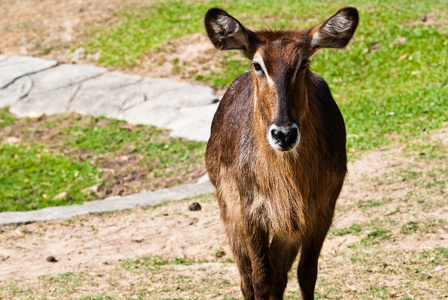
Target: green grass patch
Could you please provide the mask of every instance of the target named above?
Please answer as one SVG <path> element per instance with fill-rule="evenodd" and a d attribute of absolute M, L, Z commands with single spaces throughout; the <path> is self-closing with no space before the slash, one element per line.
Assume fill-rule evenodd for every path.
<path fill-rule="evenodd" d="M 406 234 L 410 234 L 414 233 L 418 230 L 419 226 L 418 227 L 418 222 L 413 221 L 409 221 L 409 222 L 403 225 L 401 229 L 401 233 Z"/>
<path fill-rule="evenodd" d="M 27 146 L 1 145 L 0 162 L 0 167 L 2 171 L 0 174 L 0 197 L 2 200 L 0 204 L 0 212 L 3 211 L 31 210 L 51 206 L 56 206 L 82 203 L 86 200 L 91 200 L 95 198 L 90 195 L 81 192 L 82 189 L 91 186 L 100 182 L 101 176 L 101 171 L 93 166 L 89 161 L 80 162 L 63 156 L 59 153 L 54 153 L 43 146 L 35 144 Z M 59 199 L 54 196 L 66 191 L 67 195 Z"/>
<path fill-rule="evenodd" d="M 335 236 L 342 236 L 346 235 L 351 234 L 359 235 L 360 232 L 362 232 L 362 228 L 363 228 L 361 224 L 359 224 L 355 223 L 357 224 L 353 224 L 349 227 L 347 228 L 335 229 L 331 229 L 329 233 Z"/>
<path fill-rule="evenodd" d="M 138 191 L 172 186 L 183 182 L 185 175 L 192 170 L 200 170 L 203 166 L 205 143 L 169 137 L 169 131 L 149 126 L 131 125 L 119 120 L 85 116 L 71 114 L 47 117 L 40 120 L 25 118 L 15 118 L 4 109 L 0 109 L 0 140 L 14 139 L 12 144 L 3 143 L 0 147 L 0 167 L 2 171 L 0 175 L 0 211 L 23 211 L 63 205 L 78 204 L 103 197 L 119 195 L 126 190 L 128 194 Z M 86 191 L 87 187 L 98 186 L 97 191 Z"/>
<path fill-rule="evenodd" d="M 360 13 L 360 23 L 354 38 L 347 50 L 324 49 L 313 57 L 313 71 L 321 76 L 328 82 L 345 118 L 348 131 L 348 148 L 357 152 L 421 137 L 426 132 L 438 128 L 448 120 L 448 91 L 446 87 L 448 83 L 448 28 L 445 22 L 437 22 L 434 27 L 418 21 L 423 15 L 430 14 L 437 20 L 448 20 L 448 8 L 444 0 L 415 1 L 401 0 L 393 2 L 377 1 L 334 1 L 330 3 L 319 1 L 276 1 L 270 0 L 261 2 L 253 0 L 228 2 L 224 1 L 192 1 L 170 0 L 139 7 L 130 6 L 118 13 L 119 23 L 113 27 L 102 26 L 91 29 L 86 35 L 91 37 L 83 45 L 90 53 L 101 52 L 100 63 L 111 66 L 133 66 L 142 56 L 150 54 L 166 41 L 193 33 L 204 32 L 203 17 L 208 9 L 215 6 L 224 8 L 250 28 L 305 28 L 316 24 L 335 13 L 342 6 L 356 6 Z M 221 69 L 207 74 L 199 73 L 193 77 L 217 87 L 226 87 L 239 75 L 248 71 L 250 62 L 241 58 L 240 54 L 234 51 L 224 54 L 220 62 Z"/>
<path fill-rule="evenodd" d="M 14 123 L 14 122 L 18 119 L 11 115 L 12 114 L 7 113 L 7 108 L 0 108 L 0 129 L 4 128 Z"/>
<path fill-rule="evenodd" d="M 67 137 L 63 144 L 77 150 L 94 152 L 100 154 L 112 153 L 121 154 L 128 152 L 133 153 L 139 152 L 145 154 L 142 163 L 147 163 L 152 165 L 152 169 L 161 169 L 155 176 L 169 176 L 169 174 L 164 174 L 165 169 L 179 162 L 185 162 L 185 166 L 193 160 L 196 160 L 204 158 L 205 142 L 191 141 L 183 139 L 167 139 L 168 131 L 159 129 L 153 127 L 140 125 L 131 128 L 123 121 L 101 117 L 92 117 L 87 122 L 80 125 L 72 126 L 63 131 L 63 135 Z"/>

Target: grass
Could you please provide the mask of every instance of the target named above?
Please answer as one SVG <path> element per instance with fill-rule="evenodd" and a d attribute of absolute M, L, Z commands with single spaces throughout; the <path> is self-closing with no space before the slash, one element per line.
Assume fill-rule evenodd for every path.
<path fill-rule="evenodd" d="M 81 192 L 82 189 L 101 182 L 101 171 L 93 166 L 89 160 L 81 162 L 62 156 L 61 153 L 54 153 L 44 146 L 34 144 L 29 146 L 1 145 L 0 167 L 2 171 L 0 175 L 0 196 L 2 200 L 0 204 L 0 211 L 23 211 L 43 208 L 50 206 L 56 206 L 73 204 L 95 199 L 92 195 Z M 58 198 L 54 197 L 62 192 L 66 192 L 69 197 Z"/>
<path fill-rule="evenodd" d="M 0 138 L 19 137 L 16 143 L 0 145 L 0 166 L 2 170 L 0 176 L 0 211 L 22 211 L 38 209 L 51 206 L 78 204 L 105 196 L 116 186 L 128 193 L 136 192 L 140 189 L 155 189 L 180 183 L 184 181 L 185 174 L 191 171 L 193 166 L 203 168 L 203 159 L 205 143 L 175 138 L 168 138 L 168 131 L 148 126 L 132 126 L 122 121 L 100 117 L 84 117 L 76 115 L 65 115 L 48 117 L 40 121 L 33 119 L 18 119 L 9 114 L 5 108 L 0 113 Z M 84 189 L 98 185 L 103 192 L 97 193 L 88 191 Z M 120 159 L 125 162 L 120 164 Z"/>
<path fill-rule="evenodd" d="M 221 1 L 188 1 L 170 0 L 123 8 L 113 17 L 119 21 L 90 28 L 82 37 L 75 40 L 73 49 L 83 46 L 90 53 L 101 52 L 99 64 L 117 67 L 123 66 L 128 67 L 135 66 L 141 58 L 157 51 L 163 51 L 163 44 L 176 38 L 204 31 L 202 21 L 204 14 L 210 7 L 217 6 L 225 8 L 248 26 L 254 28 L 286 28 L 309 27 L 328 17 L 341 7 L 351 5 L 359 8 L 361 21 L 354 38 L 346 50 L 325 49 L 313 56 L 312 69 L 328 82 L 346 120 L 349 156 L 353 159 L 368 150 L 422 138 L 448 121 L 448 91 L 446 87 L 448 75 L 448 32 L 446 24 L 448 13 L 445 1 L 437 0 L 412 2 L 407 0 L 402 0 L 391 3 L 383 1 L 337 1 L 330 3 L 315 1 L 282 1 L 280 6 L 277 1 L 238 1 L 230 3 Z M 181 161 L 187 162 L 203 155 L 204 144 L 181 141 L 177 142 L 155 141 L 145 145 L 147 139 L 157 139 L 162 133 L 155 129 L 150 134 L 142 128 L 131 132 L 115 120 L 104 126 L 96 126 L 97 119 L 84 127 L 75 125 L 65 130 L 63 146 L 78 151 L 90 151 L 102 156 L 108 153 L 145 153 L 142 163 L 151 165 L 152 177 L 171 177 L 170 166 Z M 234 50 L 218 55 L 220 68 L 210 73 L 199 71 L 195 78 L 218 87 L 228 86 L 234 78 L 248 70 L 249 62 Z M 96 184 L 101 173 L 99 169 L 88 171 L 87 161 L 77 167 L 91 174 L 88 180 L 85 174 L 75 182 L 81 186 L 83 177 L 90 182 L 89 186 Z M 44 207 L 40 204 L 18 199 L 14 199 L 23 210 Z M 426 14 L 435 21 L 437 26 L 429 26 L 419 21 L 421 16 Z M 5 127 L 15 119 L 2 112 L 0 127 Z M 428 186 L 442 186 L 436 179 L 440 170 L 435 172 Z M 82 194 L 74 197 L 70 193 L 70 202 L 79 203 Z M 59 157 L 54 166 L 67 163 L 67 158 Z M 47 151 L 44 145 L 26 151 Z M 180 69 L 179 59 L 173 58 L 173 64 Z M 39 191 L 42 202 L 46 202 L 42 195 L 55 196 Z M 59 126 L 50 122 L 46 127 Z M 18 148 L 9 151 L 23 151 Z"/>
<path fill-rule="evenodd" d="M 182 1 L 172 0 L 147 5 L 139 8 L 129 7 L 119 13 L 120 23 L 114 27 L 98 27 L 93 29 L 94 35 L 83 44 L 89 52 L 101 52 L 100 63 L 111 66 L 132 66 L 143 56 L 160 50 L 160 46 L 166 41 L 198 32 L 204 33 L 202 20 L 208 8 L 216 6 L 223 7 L 249 27 L 258 28 L 292 28 L 312 26 L 330 16 L 343 6 L 356 6 L 360 12 L 360 24 L 353 40 L 347 50 L 323 50 L 313 57 L 313 71 L 321 76 L 328 82 L 345 118 L 348 131 L 348 149 L 356 152 L 368 150 L 421 137 L 425 132 L 440 128 L 442 123 L 448 121 L 446 108 L 448 99 L 447 81 L 448 75 L 448 30 L 447 25 L 448 11 L 445 0 L 417 1 L 402 0 L 393 2 L 381 1 L 335 1 L 328 3 L 317 1 L 282 1 L 280 6 L 277 1 L 236 1 L 231 3 L 223 1 Z M 196 79 L 218 87 L 226 87 L 239 75 L 249 70 L 250 62 L 233 51 L 220 56 L 220 69 L 210 73 L 198 71 Z M 438 26 L 428 26 L 417 20 L 429 13 L 437 22 Z"/>

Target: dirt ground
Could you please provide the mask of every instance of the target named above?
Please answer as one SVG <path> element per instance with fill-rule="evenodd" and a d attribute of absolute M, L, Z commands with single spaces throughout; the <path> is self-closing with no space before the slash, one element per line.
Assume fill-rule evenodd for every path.
<path fill-rule="evenodd" d="M 206 258 L 211 262 L 231 256 L 227 247 L 216 201 L 212 195 L 206 195 L 199 198 L 173 202 L 154 208 L 144 208 L 99 215 L 91 215 L 68 220 L 49 222 L 41 222 L 20 226 L 11 226 L 0 228 L 0 280 L 17 280 L 34 278 L 39 275 L 98 270 L 115 266 L 124 260 L 144 255 L 157 255 L 165 258 L 186 257 L 193 260 Z M 393 177 L 392 182 L 385 184 L 396 171 L 411 165 L 416 169 L 435 168 L 441 162 L 421 162 L 403 153 L 402 149 L 392 149 L 372 151 L 350 163 L 348 177 L 339 200 L 333 228 L 343 228 L 372 218 L 371 211 L 363 211 L 358 203 L 372 199 L 399 198 L 416 190 L 415 183 Z M 402 235 L 387 248 L 423 249 L 446 247 L 448 240 L 448 228 L 438 232 L 427 232 L 422 239 L 412 235 Z M 391 202 L 383 211 L 379 211 L 378 216 L 386 215 L 385 211 L 396 213 L 393 219 L 405 224 L 422 216 L 421 208 L 406 207 L 405 211 L 400 211 L 394 207 L 403 204 Z M 352 236 L 333 236 L 325 242 L 323 253 L 336 253 L 354 242 Z M 448 212 L 446 205 L 442 205 L 427 215 L 447 220 Z M 445 146 L 448 140 L 448 130 L 442 130 L 432 135 L 432 139 Z M 203 206 L 201 211 L 190 211 L 186 208 L 192 201 L 197 201 Z M 442 202 L 446 201 L 442 196 L 421 194 L 420 197 Z M 217 258 L 214 254 L 218 248 L 225 252 Z M 49 262 L 48 257 L 54 257 L 57 262 Z M 421 181 L 427 180 L 422 176 Z"/>
<path fill-rule="evenodd" d="M 14 54 L 34 56 L 43 56 L 48 55 L 61 61 L 66 61 L 70 42 L 74 41 L 86 29 L 105 20 L 113 24 L 116 20 L 113 15 L 126 5 L 137 3 L 142 5 L 151 1 L 133 0 L 128 1 L 112 0 L 69 0 L 65 1 L 49 0 L 2 0 L 0 8 L 0 30 L 2 38 L 0 42 L 0 50 L 2 54 L 10 55 Z"/>

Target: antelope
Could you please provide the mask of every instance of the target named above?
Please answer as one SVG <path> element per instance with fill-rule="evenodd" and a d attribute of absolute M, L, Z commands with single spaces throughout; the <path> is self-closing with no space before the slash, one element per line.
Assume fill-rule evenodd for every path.
<path fill-rule="evenodd" d="M 309 70 L 309 59 L 319 48 L 344 48 L 353 36 L 358 23 L 358 11 L 354 8 L 347 6 L 325 21 L 309 29 L 298 31 L 251 31 L 222 9 L 212 8 L 207 12 L 204 22 L 208 37 L 216 48 L 222 50 L 238 50 L 252 62 L 250 71 L 236 78 L 223 96 L 213 119 L 210 138 L 207 145 L 205 159 L 207 171 L 214 187 L 229 245 L 233 253 L 241 277 L 241 290 L 245 299 L 282 299 L 287 283 L 287 275 L 296 257 L 300 253 L 297 275 L 302 299 L 313 299 L 317 275 L 318 259 L 325 237 L 332 222 L 336 202 L 341 190 L 347 170 L 346 145 L 346 134 L 344 120 L 326 82 L 320 77 Z"/>

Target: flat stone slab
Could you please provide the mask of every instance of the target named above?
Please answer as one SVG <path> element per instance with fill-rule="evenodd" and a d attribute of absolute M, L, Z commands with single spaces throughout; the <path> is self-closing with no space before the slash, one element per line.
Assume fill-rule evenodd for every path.
<path fill-rule="evenodd" d="M 17 56 L 13 56 L 0 61 L 0 90 L 13 82 L 20 77 L 38 72 L 55 66 L 58 64 L 56 60 L 47 60 L 33 57 Z"/>
<path fill-rule="evenodd" d="M 173 119 L 167 126 L 168 129 L 171 129 L 170 136 L 178 136 L 185 137 L 189 139 L 194 140 L 207 141 L 210 135 L 211 125 L 213 118 L 219 104 L 220 103 L 209 104 L 211 105 L 180 108 L 179 112 L 179 117 Z"/>
<path fill-rule="evenodd" d="M 28 94 L 32 87 L 32 81 L 29 76 L 25 76 L 18 79 L 4 89 L 0 89 L 0 107 L 4 107 L 13 105 L 22 98 Z"/>
<path fill-rule="evenodd" d="M 11 112 L 20 117 L 29 117 L 35 115 L 43 114 L 51 115 L 66 112 L 68 109 L 70 103 L 79 89 L 79 84 L 75 84 L 70 86 L 31 95 L 14 103 L 10 108 L 10 112 Z"/>
<path fill-rule="evenodd" d="M 115 89 L 130 85 L 142 80 L 141 76 L 124 74 L 119 72 L 108 72 L 101 75 L 87 80 L 83 82 L 81 88 L 82 90 L 99 89 Z"/>
<path fill-rule="evenodd" d="M 82 82 L 86 80 L 100 75 L 108 71 L 107 69 L 89 65 L 82 65 L 64 64 L 51 69 L 40 72 L 32 76 L 32 79 L 34 83 L 34 86 L 32 90 L 32 94 L 53 90 L 72 85 Z"/>
<path fill-rule="evenodd" d="M 126 88 L 119 88 L 121 89 L 109 90 L 104 89 L 94 90 L 96 89 L 81 90 L 77 95 L 70 105 L 69 110 L 77 113 L 98 116 L 103 116 L 111 118 L 119 118 L 122 116 L 122 112 L 125 108 L 134 106 L 145 101 L 145 96 L 142 94 Z"/>
<path fill-rule="evenodd" d="M 37 58 L 17 56 L 8 57 L 0 55 L 0 107 L 10 106 L 10 111 L 20 117 L 37 115 L 44 113 L 48 115 L 70 111 L 87 115 L 110 117 L 125 120 L 129 123 L 151 125 L 163 128 L 171 129 L 171 136 L 176 136 L 205 141 L 209 138 L 210 124 L 217 106 L 217 98 L 214 90 L 210 87 L 180 82 L 164 78 L 143 78 L 118 72 L 109 72 L 104 68 L 89 65 L 67 64 L 56 66 L 57 62 Z"/>
<path fill-rule="evenodd" d="M 162 128 L 168 128 L 167 126 L 175 119 L 179 117 L 179 113 L 178 109 L 173 108 L 162 103 L 154 102 L 150 101 L 146 101 L 138 105 L 132 107 L 124 111 L 121 117 L 121 119 L 133 124 L 139 124 L 156 126 Z"/>
<path fill-rule="evenodd" d="M 178 108 L 192 106 L 198 106 L 210 104 L 217 101 L 217 98 L 215 92 L 212 88 L 206 86 L 194 85 L 184 82 L 179 82 L 162 78 L 146 78 L 140 83 L 129 87 L 136 91 L 143 93 L 147 98 L 149 102 L 157 102 L 173 108 Z"/>
<path fill-rule="evenodd" d="M 46 221 L 72 218 L 78 216 L 93 213 L 97 213 L 114 211 L 126 209 L 130 209 L 141 206 L 151 206 L 172 200 L 179 200 L 194 197 L 206 193 L 210 193 L 214 191 L 212 184 L 208 181 L 200 183 L 183 185 L 172 188 L 149 192 L 144 192 L 137 194 L 121 197 L 113 197 L 102 200 L 90 201 L 80 205 L 52 207 L 34 211 L 22 212 L 8 212 L 0 213 L 0 226 L 28 224 L 29 223 L 40 221 Z"/>

